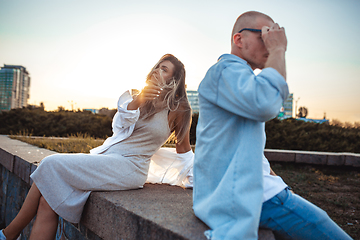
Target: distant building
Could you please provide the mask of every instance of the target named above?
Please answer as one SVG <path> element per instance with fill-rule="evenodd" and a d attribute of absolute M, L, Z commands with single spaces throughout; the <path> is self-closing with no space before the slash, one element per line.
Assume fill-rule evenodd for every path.
<path fill-rule="evenodd" d="M 192 112 L 195 113 L 199 113 L 199 103 L 198 92 L 195 90 L 187 90 L 186 93 L 187 91 L 187 96 L 192 109 Z"/>
<path fill-rule="evenodd" d="M 281 108 L 279 113 L 278 116 L 279 119 L 284 119 L 293 117 L 293 93 L 290 93 L 286 101 L 283 104 L 282 108 Z"/>
<path fill-rule="evenodd" d="M 19 108 L 27 106 L 28 104 L 30 85 L 30 77 L 25 67 L 17 65 L 8 65 L 4 64 L 5 66 L 0 68 L 0 111 L 5 110 L 9 110 L 15 108 Z"/>

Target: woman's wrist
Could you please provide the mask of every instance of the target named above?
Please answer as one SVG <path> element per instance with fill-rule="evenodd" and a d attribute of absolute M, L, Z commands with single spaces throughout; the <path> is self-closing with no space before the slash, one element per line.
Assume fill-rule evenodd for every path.
<path fill-rule="evenodd" d="M 138 109 L 140 105 L 137 100 L 138 100 L 137 96 L 128 104 L 127 109 L 128 110 L 134 110 Z"/>

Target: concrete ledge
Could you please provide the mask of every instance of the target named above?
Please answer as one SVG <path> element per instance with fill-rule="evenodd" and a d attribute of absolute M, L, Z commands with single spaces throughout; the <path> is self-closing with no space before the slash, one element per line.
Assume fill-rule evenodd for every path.
<path fill-rule="evenodd" d="M 296 163 L 302 163 L 313 164 L 326 165 L 327 163 L 327 155 L 319 153 L 303 152 L 301 153 L 296 153 L 295 160 Z"/>
<path fill-rule="evenodd" d="M 276 150 L 266 149 L 264 152 L 265 157 L 270 161 L 290 162 L 295 162 L 296 153 L 292 152 L 294 151 L 282 150 Z"/>
<path fill-rule="evenodd" d="M 98 240 L 103 239 L 119 239 L 188 240 L 192 239 L 197 240 L 206 239 L 203 232 L 209 228 L 192 213 L 192 190 L 173 186 L 146 184 L 143 189 L 125 191 L 103 192 L 92 192 L 85 206 L 80 224 L 74 225 L 60 218 L 56 239 Z M 0 223 L 1 227 L 8 225 L 20 209 L 31 183 L 29 176 L 36 168 L 39 162 L 45 157 L 56 152 L 40 148 L 0 135 L 0 183 L 1 187 L 0 196 Z M 270 230 L 259 229 L 259 240 L 274 240 L 274 235 Z M 32 222 L 22 233 L 24 239 L 29 238 Z"/>
<path fill-rule="evenodd" d="M 13 172 L 14 159 L 14 155 L 13 155 L 6 151 L 0 148 L 0 164 L 2 165 L 11 172 Z"/>
<path fill-rule="evenodd" d="M 327 165 L 332 166 L 341 166 L 345 165 L 345 155 L 342 155 L 334 153 L 328 153 L 327 158 Z"/>
<path fill-rule="evenodd" d="M 322 165 L 335 166 L 347 166 L 360 167 L 360 154 L 350 153 L 337 153 L 327 152 L 305 151 L 279 150 L 265 149 L 264 153 L 266 158 L 271 162 L 290 162 L 301 163 Z"/>
<path fill-rule="evenodd" d="M 127 191 L 103 192 L 93 192 L 85 207 L 81 222 L 82 225 L 96 233 L 100 237 L 104 239 L 113 239 L 114 235 L 121 239 L 206 239 L 203 232 L 209 228 L 194 216 L 192 209 L 192 190 L 166 185 L 160 185 L 146 184 L 143 189 Z"/>
<path fill-rule="evenodd" d="M 360 167 L 360 163 L 359 154 L 346 153 L 345 156 L 345 166 L 347 166 Z"/>

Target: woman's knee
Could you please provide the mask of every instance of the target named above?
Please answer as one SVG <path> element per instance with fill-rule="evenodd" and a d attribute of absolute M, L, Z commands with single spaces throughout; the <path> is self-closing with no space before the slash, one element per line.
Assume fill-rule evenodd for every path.
<path fill-rule="evenodd" d="M 42 160 L 40 163 L 39 167 L 46 169 L 50 169 L 55 168 L 59 161 L 59 159 L 57 155 L 58 155 L 60 154 L 56 154 L 48 156 L 43 159 Z"/>
<path fill-rule="evenodd" d="M 57 215 L 50 206 L 43 196 L 41 196 L 39 201 L 38 212 L 37 214 L 40 215 L 49 215 L 49 216 L 53 215 Z"/>

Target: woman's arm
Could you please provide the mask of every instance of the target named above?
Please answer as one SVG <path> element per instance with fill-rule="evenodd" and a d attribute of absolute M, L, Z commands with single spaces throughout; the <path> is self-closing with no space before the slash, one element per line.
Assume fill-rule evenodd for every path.
<path fill-rule="evenodd" d="M 270 175 L 277 176 L 277 174 L 275 174 L 275 173 L 270 166 Z"/>
<path fill-rule="evenodd" d="M 186 135 L 183 140 L 179 143 L 178 141 L 176 144 L 176 152 L 179 153 L 185 153 L 191 150 L 189 134 L 189 130 L 186 134 Z M 175 131 L 176 133 L 176 130 Z"/>
<path fill-rule="evenodd" d="M 190 129 L 188 129 L 184 137 L 181 142 L 176 141 L 176 152 L 179 153 L 185 153 L 191 150 L 190 142 L 190 138 L 189 133 L 190 135 Z M 184 113 L 183 115 L 181 110 L 176 112 L 176 117 L 174 121 L 176 127 L 175 128 L 175 136 L 179 136 L 178 135 L 182 121 L 190 121 L 190 119 L 184 119 Z"/>
<path fill-rule="evenodd" d="M 112 125 L 112 129 L 114 134 L 118 134 L 118 132 L 120 132 L 134 124 L 135 124 L 139 117 L 139 110 L 128 110 L 127 107 L 129 103 L 133 100 L 129 91 L 125 91 L 119 98 L 117 105 L 117 111 L 114 116 L 113 118 Z"/>

